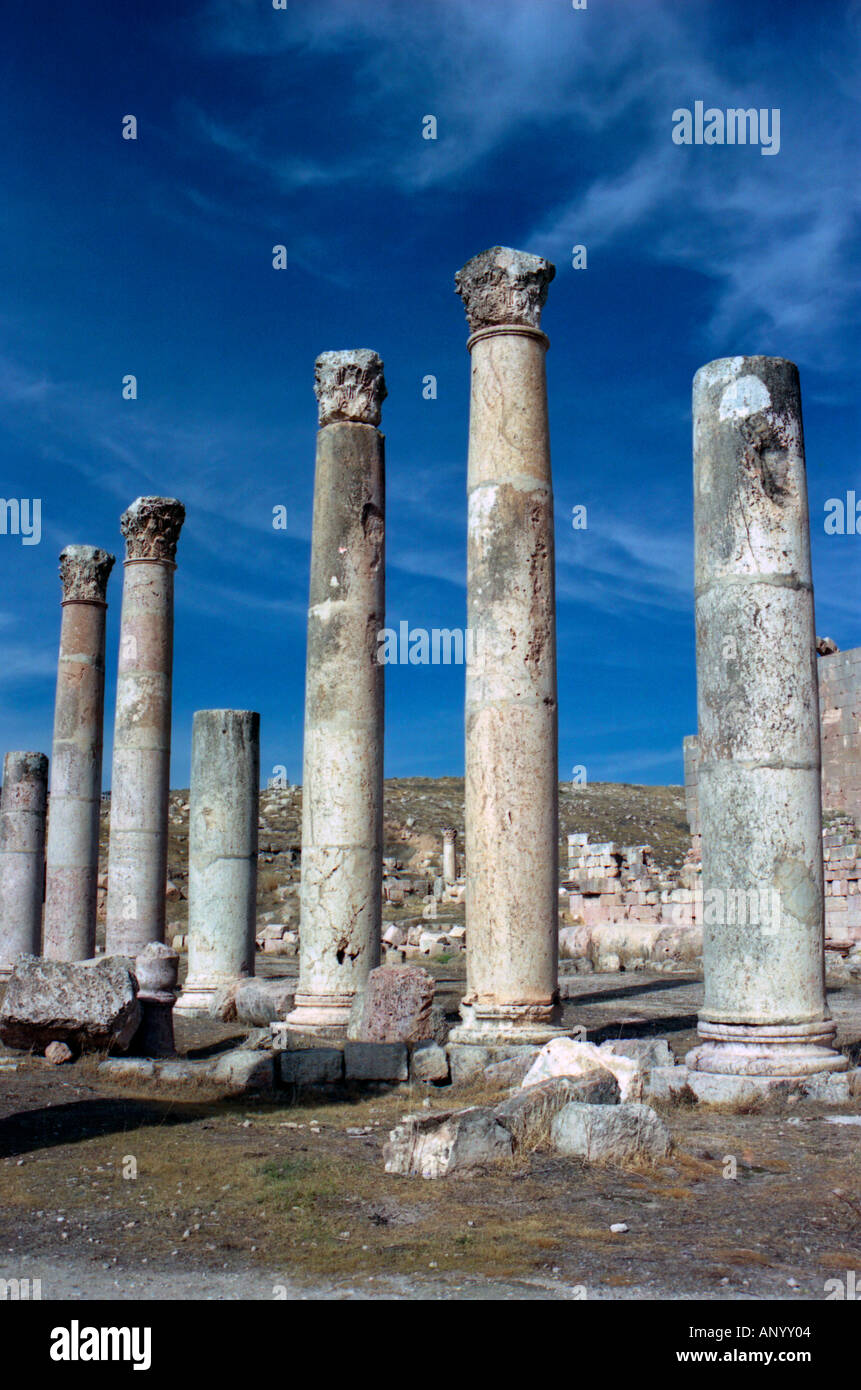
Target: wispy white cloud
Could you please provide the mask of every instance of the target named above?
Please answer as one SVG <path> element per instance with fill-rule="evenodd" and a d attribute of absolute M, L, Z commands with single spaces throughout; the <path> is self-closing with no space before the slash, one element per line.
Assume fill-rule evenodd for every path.
<path fill-rule="evenodd" d="M 246 115 L 241 128 L 199 111 L 197 131 L 283 191 L 371 178 L 380 186 L 409 190 L 457 185 L 526 132 L 586 154 L 563 185 L 555 180 L 520 239 L 528 248 L 562 258 L 574 241 L 587 243 L 592 254 L 633 243 L 637 257 L 694 270 L 713 284 L 711 313 L 701 327 L 704 343 L 721 353 L 727 343 L 751 343 L 751 350 L 788 350 L 793 356 L 814 355 L 819 365 L 846 366 L 846 350 L 836 329 L 858 319 L 857 244 L 861 183 L 847 172 L 857 167 L 858 83 L 861 31 L 857 6 L 835 14 L 836 23 L 810 60 L 824 78 L 782 109 L 782 150 L 767 160 L 751 149 L 679 148 L 670 141 L 672 111 L 699 99 L 722 106 L 773 106 L 773 90 L 787 91 L 785 63 L 766 35 L 714 42 L 712 19 L 702 7 L 647 0 L 577 13 L 551 0 L 509 0 L 505 5 L 448 0 L 446 5 L 407 5 L 398 0 L 341 0 L 278 11 L 234 0 L 215 0 L 204 12 L 197 38 L 210 53 L 258 59 L 261 108 Z M 348 54 L 354 76 L 341 90 L 340 120 L 346 139 L 326 157 L 285 154 L 270 137 L 269 107 L 278 102 L 279 54 L 299 64 Z M 439 118 L 441 137 L 436 143 L 419 140 L 420 106 Z M 606 162 L 596 174 L 592 149 Z M 408 120 L 417 138 L 404 138 Z M 351 138 L 354 122 L 364 139 Z"/>

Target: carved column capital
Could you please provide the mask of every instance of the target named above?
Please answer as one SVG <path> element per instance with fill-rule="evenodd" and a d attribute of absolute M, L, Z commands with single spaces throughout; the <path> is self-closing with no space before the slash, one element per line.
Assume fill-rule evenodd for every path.
<path fill-rule="evenodd" d="M 315 393 L 318 402 L 320 427 L 335 422 L 356 422 L 378 426 L 381 419 L 381 405 L 387 394 L 383 372 L 383 363 L 375 351 L 361 350 L 324 352 L 315 361 Z"/>
<path fill-rule="evenodd" d="M 60 568 L 59 573 L 63 588 L 63 602 L 84 602 L 105 603 L 107 583 L 115 562 L 115 556 L 97 547 L 77 545 L 71 545 L 64 548 L 59 557 Z"/>
<path fill-rule="evenodd" d="M 555 266 L 544 258 L 506 247 L 493 247 L 473 257 L 455 276 L 456 291 L 463 300 L 470 329 L 474 333 L 489 327 L 504 326 L 540 328 L 541 311 L 545 303 L 549 284 L 555 275 Z"/>
<path fill-rule="evenodd" d="M 134 502 L 121 517 L 120 525 L 122 533 L 126 540 L 126 560 L 150 560 L 175 562 L 177 542 L 185 517 L 184 505 L 175 499 L 160 497 L 141 497 Z"/>

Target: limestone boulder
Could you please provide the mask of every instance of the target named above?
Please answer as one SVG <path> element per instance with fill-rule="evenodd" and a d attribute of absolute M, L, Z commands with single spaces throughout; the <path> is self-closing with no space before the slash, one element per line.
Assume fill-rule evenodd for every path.
<path fill-rule="evenodd" d="M 107 956 L 94 961 L 75 963 L 54 961 L 32 956 L 20 956 L 9 980 L 0 1015 L 0 1038 L 9 1047 L 42 1052 L 54 1041 L 65 1042 L 73 1052 L 113 1049 L 126 1051 L 141 1021 L 141 1006 L 137 998 L 138 983 L 129 960 L 124 957 Z"/>
<path fill-rule="evenodd" d="M 464 1110 L 409 1116 L 391 1132 L 383 1150 L 386 1173 L 435 1179 L 456 1172 L 465 1172 L 510 1155 L 512 1148 L 511 1134 L 499 1123 L 491 1110 L 483 1107 L 470 1107 Z"/>
<path fill-rule="evenodd" d="M 626 1101 L 639 1098 L 642 1092 L 643 1070 L 635 1060 L 619 1056 L 592 1043 L 565 1038 L 555 1038 L 543 1047 L 521 1083 L 524 1089 L 555 1077 L 563 1076 L 576 1078 L 610 1073 L 617 1081 L 621 1100 Z"/>
<path fill-rule="evenodd" d="M 596 1072 L 577 1079 L 565 1076 L 556 1077 L 521 1090 L 493 1110 L 496 1120 L 510 1133 L 514 1149 L 533 1148 L 549 1139 L 554 1117 L 567 1105 L 576 1101 L 591 1105 L 616 1105 L 619 1101 L 619 1086 L 614 1076 L 608 1072 L 600 1073 Z"/>
<path fill-rule="evenodd" d="M 580 1157 L 591 1163 L 622 1163 L 635 1159 L 661 1159 L 668 1155 L 672 1147 L 671 1135 L 665 1124 L 650 1107 L 640 1104 L 621 1104 L 613 1106 L 594 1105 L 575 1101 L 560 1109 L 552 1120 L 551 1137 L 555 1149 L 561 1154 Z"/>

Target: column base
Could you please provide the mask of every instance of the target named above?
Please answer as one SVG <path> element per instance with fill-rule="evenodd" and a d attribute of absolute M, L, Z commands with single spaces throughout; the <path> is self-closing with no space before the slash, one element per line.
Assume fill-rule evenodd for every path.
<path fill-rule="evenodd" d="M 212 980 L 187 979 L 181 993 L 177 999 L 174 1009 L 175 1014 L 185 1016 L 194 1016 L 208 1013 L 212 1002 L 217 993 L 235 983 L 240 977 L 230 979 Z"/>
<path fill-rule="evenodd" d="M 485 1046 L 508 1045 L 541 1046 L 557 1037 L 571 1036 L 580 1030 L 561 1026 L 562 1009 L 558 1003 L 497 1005 L 462 1001 L 460 1008 L 462 1022 L 449 1032 L 449 1040 L 452 1044 Z"/>
<path fill-rule="evenodd" d="M 685 1064 L 691 1071 L 708 1074 L 772 1078 L 801 1078 L 821 1073 L 843 1072 L 849 1068 L 848 1059 L 833 1047 L 837 1025 L 828 1019 L 800 1024 L 747 1025 L 717 1023 L 701 1019 L 697 1028 L 702 1043 L 686 1055 Z"/>
<path fill-rule="evenodd" d="M 283 1026 L 286 1031 L 332 1038 L 346 1038 L 347 1029 L 351 1014 L 355 995 L 314 993 L 298 991 L 294 997 L 294 1009 L 288 1014 Z"/>

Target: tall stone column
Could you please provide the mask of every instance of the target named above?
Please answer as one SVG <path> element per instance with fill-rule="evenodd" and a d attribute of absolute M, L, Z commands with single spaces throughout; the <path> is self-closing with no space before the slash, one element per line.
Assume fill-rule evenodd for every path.
<path fill-rule="evenodd" d="M 196 711 L 193 724 L 189 830 L 189 861 L 188 976 L 176 1010 L 185 1014 L 207 1011 L 216 991 L 244 976 L 255 974 L 255 948 L 260 762 L 259 740 L 260 716 L 256 712 L 232 710 Z"/>
<path fill-rule="evenodd" d="M 554 530 L 545 373 L 546 338 L 538 324 L 555 268 L 543 258 L 498 246 L 473 258 L 454 278 L 470 324 L 471 388 L 468 476 L 468 615 L 476 657 L 466 668 L 465 847 L 466 866 L 467 990 L 453 1042 L 543 1042 L 558 1032 L 558 801 Z"/>
<path fill-rule="evenodd" d="M 385 621 L 384 520 L 384 438 L 378 429 L 385 390 L 382 362 L 373 351 L 327 352 L 317 359 L 315 391 L 319 407 L 312 544 L 305 708 L 299 986 L 287 1025 L 297 1031 L 345 1033 L 353 1000 L 380 959 L 382 847 L 384 667 L 378 660 L 378 638 Z"/>
<path fill-rule="evenodd" d="M 456 845 L 457 831 L 453 828 L 444 828 L 443 833 L 443 860 L 442 865 L 443 871 L 442 875 L 444 883 L 449 884 L 455 883 L 457 878 L 456 853 Z"/>
<path fill-rule="evenodd" d="M 48 758 L 38 752 L 9 752 L 4 759 L 2 794 L 0 798 L 0 978 L 8 978 L 19 953 L 39 955 L 41 943 Z"/>
<path fill-rule="evenodd" d="M 695 561 L 699 751 L 698 787 L 702 845 L 705 998 L 698 1025 L 702 1043 L 687 1056 L 693 1071 L 754 1076 L 800 1076 L 846 1068 L 846 1059 L 833 1049 L 835 1030 L 825 1003 L 819 719 L 807 495 L 799 379 L 796 365 L 782 359 L 756 356 L 721 359 L 699 369 L 693 388 Z"/>
<path fill-rule="evenodd" d="M 141 497 L 121 517 L 121 529 L 126 541 L 112 774 L 106 951 L 136 957 L 150 941 L 160 941 L 164 938 L 172 695 L 173 636 L 173 594 L 176 546 L 185 516 L 184 506 L 173 498 Z"/>
<path fill-rule="evenodd" d="M 92 546 L 68 546 L 60 554 L 60 575 L 63 587 L 62 616 L 55 710 L 48 837 L 44 937 L 45 958 L 71 962 L 89 959 L 95 955 L 104 708 L 106 588 L 116 557 Z"/>

